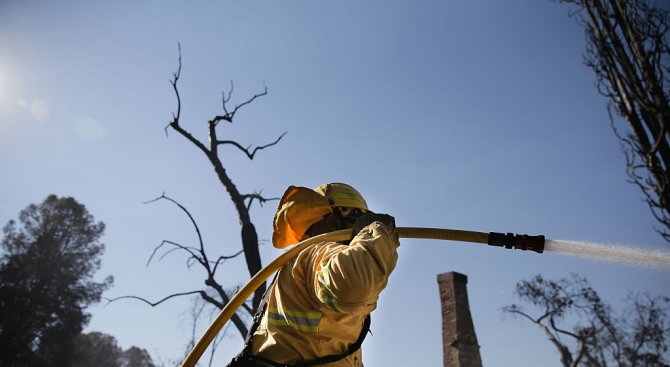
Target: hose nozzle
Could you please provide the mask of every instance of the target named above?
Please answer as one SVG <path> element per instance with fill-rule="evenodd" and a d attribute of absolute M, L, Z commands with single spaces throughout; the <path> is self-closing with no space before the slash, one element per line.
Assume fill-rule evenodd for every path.
<path fill-rule="evenodd" d="M 503 233 L 489 232 L 488 244 L 493 246 L 504 247 L 508 249 L 513 249 L 530 250 L 539 253 L 543 253 L 545 244 L 545 238 L 543 235 L 533 236 L 523 235 L 511 233 Z"/>

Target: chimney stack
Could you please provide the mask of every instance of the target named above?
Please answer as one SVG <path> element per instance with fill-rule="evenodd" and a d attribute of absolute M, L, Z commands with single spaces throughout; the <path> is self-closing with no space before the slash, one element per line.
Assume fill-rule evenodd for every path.
<path fill-rule="evenodd" d="M 447 272 L 437 276 L 439 287 L 442 311 L 442 322 L 444 367 L 482 367 L 481 357 L 469 307 L 467 292 L 467 276 L 456 272 Z"/>

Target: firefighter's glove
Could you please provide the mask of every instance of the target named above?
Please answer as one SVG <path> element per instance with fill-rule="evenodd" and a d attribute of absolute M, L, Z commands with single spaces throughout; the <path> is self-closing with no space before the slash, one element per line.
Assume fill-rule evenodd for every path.
<path fill-rule="evenodd" d="M 376 221 L 380 222 L 392 228 L 395 228 L 395 218 L 387 214 L 367 213 L 356 219 L 356 220 L 353 226 L 352 235 L 356 236 L 359 232 L 372 223 Z"/>

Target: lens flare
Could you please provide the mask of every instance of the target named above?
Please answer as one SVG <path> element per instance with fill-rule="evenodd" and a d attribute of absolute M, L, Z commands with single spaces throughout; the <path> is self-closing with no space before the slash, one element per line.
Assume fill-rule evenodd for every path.
<path fill-rule="evenodd" d="M 29 108 L 31 114 L 34 119 L 40 122 L 46 121 L 49 116 L 49 109 L 47 104 L 44 99 L 39 98 L 34 100 L 30 103 Z"/>
<path fill-rule="evenodd" d="M 102 139 L 105 133 L 103 124 L 96 119 L 88 116 L 78 116 L 73 122 L 73 128 L 75 133 L 82 139 L 90 141 L 94 141 Z"/>

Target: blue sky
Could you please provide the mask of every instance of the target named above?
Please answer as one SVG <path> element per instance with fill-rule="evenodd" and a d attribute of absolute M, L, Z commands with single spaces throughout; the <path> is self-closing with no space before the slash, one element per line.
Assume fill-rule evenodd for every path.
<path fill-rule="evenodd" d="M 267 86 L 270 93 L 238 113 L 236 124 L 222 127 L 220 136 L 247 144 L 263 145 L 288 131 L 279 146 L 260 152 L 252 162 L 232 148 L 223 150 L 222 160 L 241 192 L 263 189 L 268 196 L 280 196 L 288 185 L 312 186 L 337 180 L 357 186 L 373 209 L 395 215 L 398 225 L 537 234 L 550 238 L 636 245 L 650 249 L 669 248 L 653 230 L 654 222 L 637 187 L 625 182 L 624 159 L 610 126 L 603 98 L 595 91 L 593 73 L 582 64 L 585 37 L 564 6 L 551 1 L 296 1 L 274 2 L 250 1 L 119 1 L 113 2 L 4 0 L 0 5 L 0 170 L 6 175 L 0 182 L 0 222 L 5 223 L 30 203 L 40 202 L 50 193 L 78 198 L 107 228 L 101 277 L 112 274 L 116 284 L 105 296 L 136 294 L 155 300 L 171 293 L 202 288 L 203 278 L 197 267 L 189 271 L 178 254 L 144 267 L 152 250 L 163 238 L 190 244 L 197 239 L 183 214 L 165 202 L 142 204 L 164 192 L 188 207 L 199 223 L 208 246 L 227 255 L 240 249 L 237 216 L 205 157 L 181 137 L 163 132 L 177 105 L 168 80 L 177 67 L 177 43 L 181 42 L 183 61 L 181 84 L 182 124 L 200 138 L 206 139 L 206 120 L 221 112 L 221 94 L 234 80 L 233 102 L 240 103 Z M 436 276 L 454 270 L 467 275 L 471 308 L 485 366 L 560 366 L 559 357 L 542 333 L 526 323 L 501 317 L 499 308 L 514 301 L 513 284 L 539 273 L 552 279 L 576 273 L 586 276 L 601 294 L 616 305 L 632 290 L 669 295 L 668 270 L 636 268 L 547 253 L 541 255 L 451 242 L 402 240 L 397 267 L 373 317 L 373 333 L 363 345 L 366 365 L 440 365 L 442 358 L 439 301 Z M 141 345 L 163 361 L 179 358 L 190 334 L 188 298 L 153 308 L 129 300 L 93 307 L 89 328 L 115 335 L 122 346 Z M 275 203 L 251 210 L 261 240 L 269 240 Z M 220 275 L 230 287 L 246 282 L 244 265 L 230 261 Z M 233 332 L 220 347 L 217 363 L 226 361 L 241 348 L 241 338 Z M 280 253 L 264 241 L 261 251 L 266 263 Z"/>

